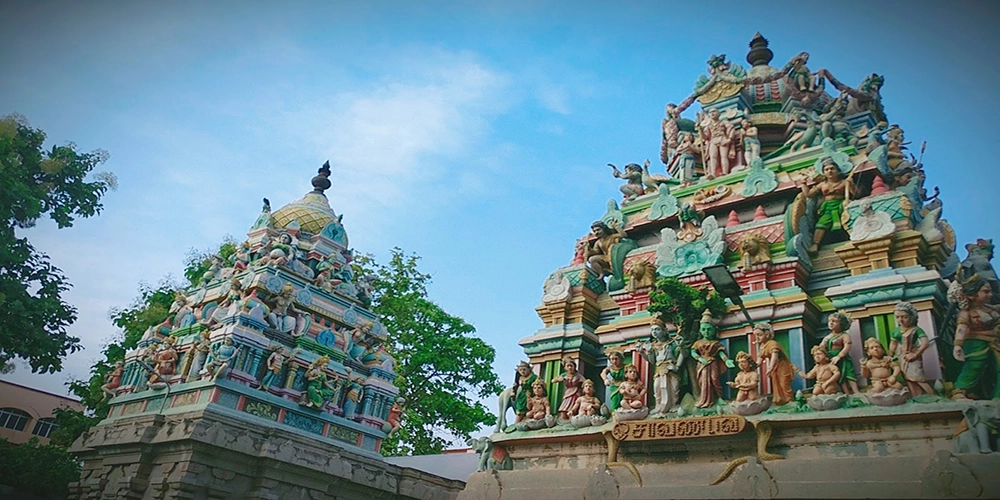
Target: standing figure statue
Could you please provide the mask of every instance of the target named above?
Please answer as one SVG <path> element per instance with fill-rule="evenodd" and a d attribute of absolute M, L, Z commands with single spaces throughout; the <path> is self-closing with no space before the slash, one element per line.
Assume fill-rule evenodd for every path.
<path fill-rule="evenodd" d="M 965 280 L 960 273 L 949 288 L 948 299 L 959 304 L 959 310 L 954 343 L 953 356 L 957 361 L 962 362 L 961 372 L 954 384 L 953 400 L 985 399 L 1000 399 L 1000 306 L 991 304 L 993 292 L 990 284 L 977 273 Z"/>
<path fill-rule="evenodd" d="M 364 379 L 360 374 L 354 377 L 348 377 L 347 387 L 343 405 L 344 417 L 350 420 L 354 420 L 358 408 L 363 397 L 364 391 L 363 385 Z"/>
<path fill-rule="evenodd" d="M 783 405 L 793 401 L 792 381 L 794 376 L 794 369 L 787 355 L 781 346 L 774 338 L 774 332 L 771 324 L 763 322 L 755 324 L 753 332 L 755 340 L 758 345 L 759 364 L 765 368 L 765 374 L 770 382 L 773 404 L 777 406 Z"/>
<path fill-rule="evenodd" d="M 674 410 L 680 405 L 680 371 L 684 358 L 680 335 L 676 334 L 669 338 L 663 321 L 655 317 L 651 322 L 650 331 L 653 340 L 652 344 L 648 341 L 639 345 L 640 351 L 643 355 L 654 368 L 653 383 L 653 388 L 656 405 L 651 413 L 662 415 Z"/>
<path fill-rule="evenodd" d="M 694 183 L 696 160 L 695 153 L 698 152 L 694 134 L 687 131 L 681 131 L 678 135 L 678 145 L 675 154 L 672 158 L 671 162 L 667 165 L 667 169 L 671 176 L 678 178 L 681 182 L 679 188 L 687 187 Z"/>
<path fill-rule="evenodd" d="M 894 309 L 894 316 L 898 327 L 890 335 L 890 342 L 889 351 L 896 359 L 900 366 L 909 391 L 913 396 L 924 394 L 932 395 L 936 393 L 928 383 L 924 372 L 922 355 L 931 345 L 926 334 L 917 324 L 917 310 L 910 302 L 899 302 Z"/>
<path fill-rule="evenodd" d="M 564 386 L 564 391 L 561 403 L 558 410 L 561 419 L 565 420 L 573 415 L 571 411 L 575 404 L 576 400 L 580 395 L 580 387 L 583 381 L 583 377 L 577 370 L 577 366 L 575 360 L 569 356 L 562 357 L 562 364 L 566 374 L 553 378 L 552 382 L 557 383 L 562 383 Z"/>
<path fill-rule="evenodd" d="M 610 411 L 616 411 L 621 405 L 622 396 L 619 389 L 619 385 L 625 380 L 624 361 L 624 356 L 620 351 L 614 350 L 607 353 L 608 365 L 601 371 L 601 378 L 603 379 L 608 390 L 607 405 Z"/>
<path fill-rule="evenodd" d="M 200 379 L 199 373 L 204 366 L 208 356 L 211 351 L 210 330 L 207 329 L 200 332 L 198 341 L 190 351 L 188 355 L 193 357 L 187 373 L 186 381 L 192 381 Z"/>
<path fill-rule="evenodd" d="M 707 148 L 706 177 L 710 179 L 719 176 L 727 175 L 730 171 L 730 160 L 735 158 L 735 150 L 733 144 L 735 137 L 735 129 L 729 121 L 720 119 L 719 109 L 714 108 L 709 110 L 707 117 L 702 120 L 701 127 L 702 139 Z"/>
<path fill-rule="evenodd" d="M 741 121 L 741 132 L 744 154 L 745 165 L 749 166 L 754 159 L 760 157 L 761 145 L 758 135 L 758 130 L 748 118 Z"/>
<path fill-rule="evenodd" d="M 858 190 L 849 177 L 845 178 L 835 161 L 830 157 L 825 157 L 822 163 L 823 180 L 815 184 L 805 183 L 799 184 L 803 194 L 807 199 L 822 194 L 823 201 L 818 210 L 818 218 L 815 227 L 812 244 L 809 248 L 809 253 L 816 253 L 824 237 L 829 231 L 842 230 L 843 226 L 841 221 L 844 209 L 844 204 L 847 197 L 856 195 Z"/>
<path fill-rule="evenodd" d="M 695 405 L 699 408 L 706 408 L 716 405 L 718 399 L 722 398 L 722 390 L 720 378 L 726 371 L 726 369 L 735 367 L 734 362 L 727 357 L 722 343 L 715 339 L 716 333 L 716 328 L 712 321 L 712 314 L 706 309 L 702 316 L 700 327 L 701 338 L 692 345 L 691 354 L 698 363 L 697 368 L 697 381 L 699 388 L 699 398 Z"/>
<path fill-rule="evenodd" d="M 665 117 L 662 123 L 661 161 L 666 165 L 670 164 L 676 154 L 679 143 L 678 139 L 679 127 L 677 120 L 680 118 L 680 111 L 676 104 L 671 103 L 666 105 L 665 112 Z"/>
<path fill-rule="evenodd" d="M 836 310 L 828 317 L 828 326 L 831 331 L 824 337 L 820 343 L 829 358 L 831 363 L 836 366 L 839 372 L 838 382 L 845 394 L 856 394 L 860 392 L 857 382 L 855 368 L 850 353 L 852 342 L 850 336 L 847 332 L 851 323 L 850 317 Z"/>
<path fill-rule="evenodd" d="M 275 385 L 280 387 L 282 382 L 280 375 L 283 368 L 287 360 L 294 358 L 299 351 L 296 347 L 290 354 L 280 345 L 276 345 L 267 359 L 265 364 L 266 368 L 263 376 L 261 379 L 259 389 L 267 391 L 271 387 Z"/>

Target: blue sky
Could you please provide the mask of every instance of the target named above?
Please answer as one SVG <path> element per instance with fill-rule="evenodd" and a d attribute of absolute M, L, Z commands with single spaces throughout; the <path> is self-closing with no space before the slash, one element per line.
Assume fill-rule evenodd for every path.
<path fill-rule="evenodd" d="M 98 2 L 5 2 L 0 20 L 1 114 L 19 112 L 57 144 L 72 139 L 83 151 L 103 147 L 112 157 L 104 167 L 118 175 L 120 189 L 106 196 L 104 214 L 61 231 L 48 222 L 24 233 L 64 271 L 75 286 L 65 296 L 81 313 L 71 330 L 87 348 L 67 359 L 64 373 L 40 377 L 24 367 L 3 378 L 60 393 L 68 376 L 85 376 L 101 345 L 115 334 L 107 310 L 130 303 L 141 281 L 156 283 L 168 275 L 179 276 L 186 252 L 216 246 L 227 233 L 241 240 L 259 212 L 262 196 L 277 208 L 304 195 L 317 168 L 328 158 L 333 166 L 331 205 L 342 214 L 354 249 L 384 258 L 394 245 L 422 256 L 421 269 L 434 275 L 430 296 L 450 312 L 468 319 L 498 352 L 495 368 L 506 383 L 522 354 L 516 342 L 542 326 L 535 313 L 545 277 L 571 260 L 574 242 L 620 193 L 607 165 L 651 160 L 657 173 L 663 106 L 687 97 L 712 54 L 724 53 L 744 67 L 748 42 L 757 30 L 770 40 L 777 68 L 800 51 L 810 52 L 810 69 L 827 68 L 841 81 L 855 86 L 872 71 L 885 76 L 884 103 L 890 122 L 901 124 L 914 152 L 925 139 L 928 187 L 940 186 L 947 218 L 963 244 L 980 237 L 999 239 L 994 120 L 1000 113 L 1000 68 L 991 60 L 999 47 L 997 7 L 989 2 L 965 2 L 949 7 L 917 1 L 811 3 L 799 2 L 632 2 L 625 5 L 596 2 L 368 2 L 279 5 L 272 2 Z"/>

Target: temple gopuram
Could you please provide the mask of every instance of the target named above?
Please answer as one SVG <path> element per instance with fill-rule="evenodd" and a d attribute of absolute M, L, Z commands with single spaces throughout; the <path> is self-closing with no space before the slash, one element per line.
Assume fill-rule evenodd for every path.
<path fill-rule="evenodd" d="M 996 431 L 1000 418 L 1000 289 L 991 263 L 993 243 L 984 239 L 964 246 L 964 260 L 936 188 L 925 187 L 926 175 L 941 168 L 921 163 L 925 145 L 913 147 L 900 125 L 889 123 L 881 98 L 884 78 L 873 73 L 854 86 L 835 77 L 836 70 L 818 69 L 803 51 L 776 68 L 767 41 L 758 32 L 750 42 L 746 68 L 722 55 L 712 56 L 689 97 L 666 106 L 659 160 L 610 166 L 607 209 L 577 243 L 572 261 L 545 278 L 538 313 L 545 327 L 519 341 L 528 359 L 516 368 L 511 386 L 500 396 L 500 422 L 492 435 L 474 442 L 483 459 L 459 498 L 892 498 L 995 497 L 1000 495 L 1000 467 Z M 609 182 L 620 179 L 620 197 Z"/>
<path fill-rule="evenodd" d="M 84 463 L 81 480 L 71 485 L 71 498 L 223 498 L 227 499 L 268 498 L 454 498 L 464 483 L 385 462 L 379 453 L 382 441 L 399 426 L 401 410 L 393 358 L 385 351 L 386 330 L 371 309 L 367 277 L 354 275 L 347 233 L 323 192 L 331 186 L 329 163 L 312 179 L 313 191 L 272 213 L 268 199 L 246 237 L 229 256 L 215 255 L 197 286 L 178 291 L 167 320 L 148 329 L 136 349 L 128 353 L 102 389 L 111 397 L 108 417 L 81 437 L 71 449 Z"/>

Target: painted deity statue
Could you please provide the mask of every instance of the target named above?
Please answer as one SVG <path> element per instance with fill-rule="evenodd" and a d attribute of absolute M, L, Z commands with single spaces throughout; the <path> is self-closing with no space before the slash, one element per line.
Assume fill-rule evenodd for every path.
<path fill-rule="evenodd" d="M 601 221 L 595 221 L 591 226 L 592 234 L 597 238 L 586 248 L 585 255 L 588 264 L 594 271 L 602 277 L 607 276 L 612 274 L 612 263 L 613 261 L 612 252 L 614 245 L 618 244 L 625 235 L 624 231 L 613 222 L 611 227 Z"/>
<path fill-rule="evenodd" d="M 983 399 L 1000 399 L 1000 306 L 991 303 L 993 294 L 990 283 L 976 273 L 967 279 L 957 278 L 948 291 L 949 299 L 958 303 L 960 308 L 955 335 L 953 355 L 955 359 L 963 363 L 960 374 L 955 382 L 954 400 Z"/>
<path fill-rule="evenodd" d="M 570 411 L 570 415 L 578 415 L 595 416 L 600 415 L 601 402 L 595 395 L 595 389 L 594 384 L 590 379 L 585 379 L 581 386 L 583 394 L 576 399 L 573 406 Z"/>
<path fill-rule="evenodd" d="M 757 371 L 757 366 L 752 357 L 744 351 L 740 351 L 736 357 L 736 363 L 740 370 L 733 381 L 727 382 L 727 385 L 738 390 L 735 400 L 738 402 L 760 400 L 760 395 L 758 391 L 759 379 Z"/>
<path fill-rule="evenodd" d="M 154 356 L 154 372 L 149 381 L 151 383 L 167 383 L 167 377 L 175 374 L 178 358 L 178 354 L 174 346 L 178 338 L 171 336 L 166 338 L 162 347 Z"/>
<path fill-rule="evenodd" d="M 841 376 L 840 371 L 836 364 L 832 363 L 826 351 L 820 344 L 811 348 L 811 353 L 815 362 L 814 367 L 808 372 L 803 372 L 800 368 L 795 368 L 797 374 L 804 379 L 814 380 L 815 378 L 816 382 L 812 390 L 812 395 L 831 395 L 840 392 L 840 388 L 837 383 Z"/>
<path fill-rule="evenodd" d="M 403 410 L 402 404 L 405 402 L 405 398 L 397 398 L 390 408 L 387 416 L 386 421 L 390 429 L 387 435 L 392 435 L 400 427 Z"/>
<path fill-rule="evenodd" d="M 828 326 L 831 331 L 821 340 L 820 344 L 826 351 L 831 363 L 837 366 L 839 373 L 838 383 L 846 394 L 855 394 L 860 392 L 858 387 L 854 364 L 850 354 L 852 342 L 850 336 L 847 332 L 852 321 L 843 313 L 835 311 L 828 317 Z"/>
<path fill-rule="evenodd" d="M 861 375 L 868 378 L 870 387 L 869 392 L 877 394 L 890 389 L 903 390 L 903 385 L 897 380 L 902 371 L 897 363 L 887 356 L 884 348 L 878 338 L 867 338 L 864 344 L 867 357 L 861 361 Z"/>
<path fill-rule="evenodd" d="M 719 109 L 714 108 L 709 110 L 707 117 L 702 120 L 700 127 L 704 144 L 707 149 L 706 176 L 710 179 L 717 176 L 722 176 L 730 173 L 730 160 L 735 157 L 735 150 L 733 144 L 735 137 L 735 129 L 729 121 L 720 119 Z"/>
<path fill-rule="evenodd" d="M 124 361 L 117 361 L 112 371 L 105 375 L 104 380 L 105 383 L 100 387 L 104 395 L 102 401 L 116 396 L 116 389 L 120 387 L 124 369 Z"/>
<path fill-rule="evenodd" d="M 364 392 L 363 383 L 365 379 L 361 376 L 348 377 L 348 379 L 343 408 L 345 418 L 350 419 L 354 419 L 358 408 L 362 400 Z"/>
<path fill-rule="evenodd" d="M 901 302 L 894 307 L 894 316 L 898 327 L 890 335 L 890 341 L 889 352 L 898 362 L 910 393 L 915 396 L 922 394 L 935 394 L 935 392 L 927 381 L 923 365 L 922 354 L 931 346 L 926 334 L 917 324 L 917 310 L 910 302 Z"/>
<path fill-rule="evenodd" d="M 551 406 L 546 393 L 545 383 L 541 380 L 536 380 L 531 384 L 531 388 L 533 396 L 527 399 L 527 411 L 525 417 L 526 420 L 545 420 L 547 416 L 551 414 Z"/>
<path fill-rule="evenodd" d="M 678 145 L 674 155 L 666 170 L 674 177 L 681 181 L 680 187 L 686 187 L 691 185 L 694 181 L 696 161 L 695 155 L 698 151 L 698 147 L 695 143 L 695 136 L 690 132 L 682 131 L 678 133 Z"/>
<path fill-rule="evenodd" d="M 654 369 L 653 382 L 653 388 L 656 405 L 653 410 L 652 414 L 665 414 L 677 408 L 679 404 L 680 390 L 680 370 L 684 359 L 680 336 L 675 334 L 672 338 L 668 338 L 664 322 L 655 317 L 651 322 L 650 331 L 653 341 L 639 344 L 640 351 Z"/>
<path fill-rule="evenodd" d="M 758 130 L 748 118 L 741 121 L 741 132 L 744 154 L 745 165 L 751 165 L 752 160 L 760 157 L 761 145 L 758 135 Z"/>
<path fill-rule="evenodd" d="M 576 362 L 569 355 L 562 358 L 562 364 L 566 374 L 553 378 L 552 382 L 557 383 L 562 383 L 564 386 L 564 393 L 558 411 L 561 418 L 565 420 L 574 414 L 571 411 L 574 406 L 577 399 L 580 395 L 580 387 L 583 381 L 583 377 L 577 370 Z"/>
<path fill-rule="evenodd" d="M 219 345 L 211 354 L 207 363 L 200 373 L 203 379 L 207 377 L 213 380 L 217 380 L 220 376 L 224 377 L 229 368 L 230 362 L 236 354 L 237 350 L 234 345 L 234 341 L 231 336 L 227 336 L 220 347 Z"/>
<path fill-rule="evenodd" d="M 622 397 L 621 408 L 627 410 L 638 410 L 646 407 L 647 391 L 646 386 L 640 378 L 638 367 L 630 363 L 624 367 L 625 379 L 619 386 L 619 391 Z"/>
<path fill-rule="evenodd" d="M 645 188 L 642 181 L 643 172 L 642 167 L 635 163 L 631 163 L 625 166 L 625 173 L 621 173 L 614 164 L 607 164 L 613 168 L 612 172 L 614 177 L 626 180 L 626 184 L 622 185 L 620 189 L 624 196 L 623 204 L 633 201 L 636 197 L 641 196 L 645 193 Z"/>
<path fill-rule="evenodd" d="M 619 385 L 625 380 L 624 363 L 624 356 L 620 351 L 614 350 L 607 353 L 608 361 L 608 365 L 601 371 L 601 377 L 604 381 L 609 393 L 607 401 L 609 409 L 613 411 L 617 410 L 621 405 L 622 396 L 619 389 Z"/>
<path fill-rule="evenodd" d="M 787 355 L 781 346 L 774 338 L 773 327 L 768 323 L 756 323 L 753 331 L 755 340 L 758 345 L 759 364 L 765 367 L 764 373 L 770 382 L 770 387 L 773 404 L 780 406 L 793 401 L 792 381 L 794 376 L 794 369 Z"/>
<path fill-rule="evenodd" d="M 698 363 L 696 376 L 699 389 L 699 398 L 695 405 L 700 408 L 707 408 L 713 406 L 722 395 L 722 390 L 720 379 L 727 369 L 735 366 L 726 354 L 723 346 L 716 338 L 716 328 L 712 321 L 712 314 L 706 309 L 702 316 L 700 327 L 701 338 L 692 345 L 691 354 Z"/>
<path fill-rule="evenodd" d="M 515 423 L 522 421 L 525 417 L 528 411 L 528 403 L 529 393 L 532 391 L 531 386 L 539 378 L 533 372 L 531 365 L 523 361 L 516 367 L 516 372 L 515 381 L 511 389 L 514 399 L 513 406 L 516 416 Z"/>
<path fill-rule="evenodd" d="M 294 358 L 300 349 L 295 349 L 289 354 L 282 346 L 277 345 L 267 359 L 265 364 L 266 368 L 264 375 L 261 379 L 259 388 L 266 391 L 271 387 L 276 385 L 280 388 L 282 384 L 280 376 L 282 369 L 288 360 Z"/>
<path fill-rule="evenodd" d="M 823 201 L 818 210 L 818 219 L 815 226 L 812 244 L 809 249 L 809 253 L 816 253 L 825 235 L 829 232 L 843 229 L 841 221 L 844 209 L 845 199 L 849 196 L 857 195 L 857 188 L 849 177 L 845 177 L 831 156 L 823 159 L 822 166 L 822 180 L 816 184 L 804 183 L 799 184 L 803 194 L 807 199 L 822 194 Z"/>
<path fill-rule="evenodd" d="M 676 104 L 671 103 L 666 105 L 665 112 L 665 117 L 662 122 L 662 131 L 661 160 L 665 165 L 669 165 L 673 161 L 673 157 L 676 155 L 679 143 L 678 141 L 679 127 L 677 121 L 680 117 L 680 111 Z"/>
<path fill-rule="evenodd" d="M 816 92 L 818 86 L 817 79 L 807 66 L 809 54 L 805 52 L 801 52 L 790 61 L 788 72 L 788 78 L 796 89 L 801 92 Z"/>
<path fill-rule="evenodd" d="M 200 334 L 198 340 L 194 346 L 189 352 L 189 356 L 192 356 L 192 361 L 187 372 L 187 381 L 198 380 L 200 372 L 204 366 L 211 349 L 210 330 L 203 330 Z"/>
<path fill-rule="evenodd" d="M 321 410 L 324 406 L 337 392 L 337 387 L 329 381 L 324 369 L 328 364 L 330 360 L 329 356 L 324 355 L 319 358 L 308 366 L 305 376 L 307 383 L 307 387 L 304 400 L 304 406 Z"/>

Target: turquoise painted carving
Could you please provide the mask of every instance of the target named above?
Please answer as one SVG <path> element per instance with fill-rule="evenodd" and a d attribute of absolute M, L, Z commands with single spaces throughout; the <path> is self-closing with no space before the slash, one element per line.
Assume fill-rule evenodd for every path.
<path fill-rule="evenodd" d="M 626 221 L 627 220 L 625 214 L 620 209 L 618 204 L 614 199 L 610 199 L 607 204 L 607 210 L 600 220 L 610 226 L 621 228 L 625 227 Z"/>
<path fill-rule="evenodd" d="M 768 193 L 776 189 L 778 185 L 776 174 L 769 169 L 765 168 L 762 158 L 756 157 L 751 160 L 750 165 L 750 170 L 744 181 L 744 187 L 741 194 L 745 197 L 751 197 Z"/>
<path fill-rule="evenodd" d="M 335 346 L 336 340 L 336 336 L 330 328 L 326 328 L 317 334 L 317 342 L 321 345 L 332 348 Z"/>
<path fill-rule="evenodd" d="M 679 205 L 678 201 L 670 192 L 669 187 L 665 184 L 660 184 L 658 188 L 658 196 L 651 205 L 649 217 L 650 220 L 659 220 L 667 218 L 677 214 L 679 210 Z"/>
<path fill-rule="evenodd" d="M 319 420 L 292 412 L 286 412 L 286 413 L 283 423 L 292 427 L 312 433 L 321 435 L 323 430 L 323 422 Z"/>
<path fill-rule="evenodd" d="M 701 224 L 701 236 L 693 241 L 686 242 L 678 239 L 677 232 L 671 228 L 664 228 L 661 232 L 661 242 L 656 249 L 657 274 L 664 277 L 675 277 L 692 274 L 699 272 L 703 267 L 721 263 L 726 246 L 723 239 L 724 229 L 719 226 L 714 216 L 709 216 Z"/>
<path fill-rule="evenodd" d="M 627 254 L 638 247 L 637 243 L 633 240 L 628 238 L 622 238 L 619 243 L 612 246 L 611 253 L 612 275 L 608 278 L 607 291 L 616 291 L 625 288 L 624 273 L 624 261 Z"/>
<path fill-rule="evenodd" d="M 345 247 L 347 246 L 347 236 L 344 228 L 340 221 L 341 216 L 335 220 L 328 223 L 322 230 L 321 235 Z"/>
<path fill-rule="evenodd" d="M 843 175 L 847 175 L 853 170 L 854 166 L 848 154 L 838 151 L 835 144 L 834 140 L 830 138 L 824 138 L 821 144 L 823 153 L 816 160 L 814 164 L 814 169 L 817 175 L 823 175 L 823 160 L 829 157 L 836 164 Z"/>

